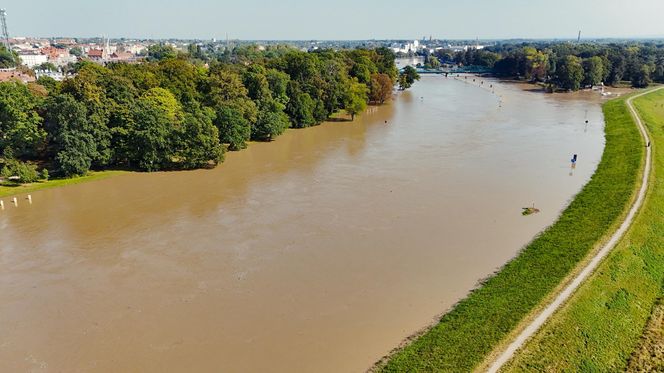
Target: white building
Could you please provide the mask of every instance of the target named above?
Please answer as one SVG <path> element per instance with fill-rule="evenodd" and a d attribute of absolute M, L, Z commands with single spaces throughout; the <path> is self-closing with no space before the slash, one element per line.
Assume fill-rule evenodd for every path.
<path fill-rule="evenodd" d="M 399 53 L 399 52 L 403 53 L 416 52 L 422 49 L 426 48 L 426 46 L 419 43 L 419 41 L 415 40 L 411 43 L 401 44 L 396 44 L 391 48 L 395 53 Z"/>
<path fill-rule="evenodd" d="M 18 56 L 23 64 L 30 68 L 40 65 L 47 62 L 49 58 L 45 55 L 41 54 L 19 54 Z"/>
<path fill-rule="evenodd" d="M 132 44 L 130 45 L 125 45 L 120 48 L 122 51 L 131 53 L 135 55 L 137 55 L 141 53 L 146 50 L 146 46 L 139 44 Z"/>

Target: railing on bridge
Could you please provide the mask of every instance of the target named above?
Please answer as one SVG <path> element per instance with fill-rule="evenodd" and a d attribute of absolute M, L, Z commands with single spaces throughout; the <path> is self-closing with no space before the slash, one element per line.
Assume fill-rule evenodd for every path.
<path fill-rule="evenodd" d="M 418 74 L 442 74 L 446 75 L 451 74 L 487 74 L 493 71 L 489 68 L 481 66 L 457 66 L 459 67 L 448 68 L 430 69 L 426 69 L 422 67 L 416 67 Z M 402 67 L 399 71 L 403 71 Z"/>

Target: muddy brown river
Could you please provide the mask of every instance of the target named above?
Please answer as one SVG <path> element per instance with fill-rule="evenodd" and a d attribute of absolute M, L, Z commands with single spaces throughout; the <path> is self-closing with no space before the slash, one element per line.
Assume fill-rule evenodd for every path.
<path fill-rule="evenodd" d="M 0 371 L 94 372 L 362 372 L 413 332 L 425 326 L 513 256 L 554 219 L 591 176 L 601 156 L 604 142 L 600 97 L 595 93 L 549 95 L 526 91 L 519 85 L 426 76 L 408 92 L 398 94 L 394 101 L 351 122 L 328 123 L 304 130 L 291 130 L 271 143 L 258 143 L 241 152 L 228 154 L 226 162 L 215 170 L 124 175 L 108 179 L 33 193 L 31 205 L 22 196 L 16 208 L 5 198 L 5 210 L 0 212 Z M 534 204 L 543 212 L 525 218 L 521 208 Z M 580 156 L 574 171 L 569 162 L 574 152 Z"/>

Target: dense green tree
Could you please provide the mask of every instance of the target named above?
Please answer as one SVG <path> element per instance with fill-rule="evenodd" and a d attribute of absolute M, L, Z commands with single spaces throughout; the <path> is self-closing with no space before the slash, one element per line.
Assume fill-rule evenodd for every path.
<path fill-rule="evenodd" d="M 154 171 L 171 168 L 175 162 L 176 148 L 175 142 L 176 138 L 175 132 L 181 124 L 184 114 L 174 95 L 168 90 L 161 88 L 154 88 L 144 93 L 137 101 L 133 113 L 132 126 L 129 130 L 130 152 L 129 157 L 130 165 L 146 171 Z"/>
<path fill-rule="evenodd" d="M 46 88 L 48 94 L 57 94 L 59 91 L 61 83 L 50 77 L 46 76 L 41 76 L 37 79 L 36 83 L 40 85 L 45 88 Z"/>
<path fill-rule="evenodd" d="M 608 75 L 607 84 L 614 85 L 620 83 L 622 80 L 626 71 L 626 59 L 622 54 L 612 53 L 609 56 L 609 60 L 611 64 Z"/>
<path fill-rule="evenodd" d="M 179 123 L 184 115 L 182 107 L 172 92 L 163 88 L 154 88 L 147 91 L 142 95 L 141 100 L 149 104 L 150 106 L 159 108 L 164 114 L 167 119 L 170 123 Z"/>
<path fill-rule="evenodd" d="M 207 87 L 207 102 L 216 114 L 213 122 L 219 131 L 220 141 L 229 145 L 229 150 L 239 150 L 246 147 L 246 141 L 250 140 L 252 125 L 257 122 L 258 109 L 254 101 L 248 96 L 249 92 L 243 84 L 240 75 L 221 67 L 211 69 Z M 256 91 L 257 95 L 265 93 Z M 255 75 L 262 75 L 260 71 Z"/>
<path fill-rule="evenodd" d="M 11 148 L 16 157 L 36 156 L 38 151 L 45 145 L 46 134 L 42 127 L 43 118 L 39 116 L 37 109 L 41 103 L 41 99 L 32 94 L 26 85 L 19 82 L 5 82 L 0 84 L 0 154 L 7 148 Z"/>
<path fill-rule="evenodd" d="M 34 67 L 35 70 L 52 71 L 58 71 L 58 67 L 54 64 L 50 62 L 46 62 Z"/>
<path fill-rule="evenodd" d="M 389 48 L 385 47 L 380 47 L 375 49 L 374 62 L 377 68 L 378 73 L 383 74 L 389 76 L 392 82 L 395 83 L 398 77 L 398 72 L 395 61 L 396 56 L 393 50 Z"/>
<path fill-rule="evenodd" d="M 258 101 L 268 99 L 272 97 L 272 95 L 267 77 L 267 72 L 264 66 L 260 65 L 251 65 L 242 73 L 242 85 L 246 88 L 248 97 L 255 101 Z"/>
<path fill-rule="evenodd" d="M 411 87 L 414 83 L 416 81 L 420 79 L 420 77 L 415 68 L 411 66 L 406 66 L 403 71 L 399 75 L 399 82 L 398 80 L 400 90 L 405 90 Z"/>
<path fill-rule="evenodd" d="M 652 82 L 651 75 L 652 71 L 654 70 L 652 66 L 645 64 L 637 68 L 637 70 L 632 76 L 632 86 L 638 88 L 645 88 L 649 86 Z"/>
<path fill-rule="evenodd" d="M 287 91 L 290 80 L 290 76 L 285 73 L 275 69 L 267 69 L 266 74 L 266 78 L 267 78 L 272 97 L 277 101 L 283 105 L 287 104 L 289 100 L 288 92 Z"/>
<path fill-rule="evenodd" d="M 209 106 L 216 109 L 222 106 L 230 106 L 240 112 L 250 125 L 256 122 L 257 110 L 256 104 L 252 101 L 248 95 L 248 91 L 243 84 L 239 74 L 223 68 L 216 69 L 211 69 L 209 78 L 207 82 L 206 93 L 207 98 L 206 101 Z"/>
<path fill-rule="evenodd" d="M 77 46 L 75 46 L 69 50 L 69 53 L 74 56 L 79 58 L 83 56 L 83 52 L 81 48 Z"/>
<path fill-rule="evenodd" d="M 274 67 L 288 74 L 291 79 L 288 90 L 290 101 L 286 109 L 295 127 L 304 127 L 316 124 L 327 118 L 334 108 L 338 109 L 344 96 L 343 90 L 338 90 L 337 77 L 339 72 L 335 61 L 330 61 L 330 51 L 319 51 L 315 53 L 309 53 L 297 51 L 290 51 L 279 58 L 272 63 Z M 331 72 L 324 71 L 329 68 Z"/>
<path fill-rule="evenodd" d="M 584 71 L 581 63 L 581 59 L 570 54 L 569 56 L 565 57 L 558 68 L 556 78 L 560 87 L 564 89 L 575 91 L 579 89 L 584 77 Z"/>
<path fill-rule="evenodd" d="M 172 46 L 163 44 L 156 44 L 148 47 L 147 54 L 147 61 L 160 61 L 169 59 L 173 59 L 177 57 L 177 52 Z"/>
<path fill-rule="evenodd" d="M 436 69 L 440 68 L 441 64 L 437 57 L 433 56 L 427 56 L 426 62 L 425 63 L 425 67 L 429 69 Z"/>
<path fill-rule="evenodd" d="M 188 45 L 187 50 L 188 53 L 190 58 L 194 60 L 198 60 L 204 62 L 208 60 L 207 56 L 203 50 L 202 50 L 201 46 L 195 43 L 192 43 Z"/>
<path fill-rule="evenodd" d="M 325 120 L 333 113 L 337 111 L 342 107 L 349 88 L 349 77 L 345 63 L 340 54 L 329 51 L 319 56 L 321 73 L 320 72 L 321 80 L 318 84 L 320 88 L 317 92 L 317 111 L 314 115 L 318 123 Z"/>
<path fill-rule="evenodd" d="M 369 57 L 367 52 L 362 50 L 356 50 L 351 54 L 351 58 L 353 58 L 354 62 L 350 70 L 350 76 L 356 78 L 360 83 L 369 84 L 371 77 L 371 75 L 377 73 L 378 69 L 373 62 Z M 358 53 L 360 52 L 366 52 L 364 53 Z"/>
<path fill-rule="evenodd" d="M 501 58 L 495 64 L 493 70 L 495 74 L 502 76 L 521 77 L 532 77 L 532 71 L 529 57 L 542 53 L 548 56 L 548 65 L 545 79 L 536 78 L 536 80 L 545 80 L 549 86 L 555 85 L 562 88 L 559 69 L 570 56 L 581 58 L 584 78 L 581 82 L 585 85 L 597 84 L 601 82 L 608 85 L 616 85 L 629 80 L 633 86 L 642 86 L 649 80 L 664 81 L 664 45 L 651 43 L 612 43 L 608 44 L 598 43 L 538 42 L 531 43 L 502 43 L 486 48 L 489 53 L 499 54 Z M 459 52 L 455 58 L 458 62 L 468 57 Z"/>
<path fill-rule="evenodd" d="M 544 52 L 531 47 L 527 47 L 523 50 L 525 61 L 524 65 L 525 67 L 524 75 L 526 79 L 530 80 L 543 81 L 546 77 L 549 64 L 548 61 L 548 55 Z"/>
<path fill-rule="evenodd" d="M 213 125 L 212 120 L 214 113 L 208 110 L 192 110 L 184 115 L 182 126 L 177 127 L 175 144 L 176 150 L 175 160 L 180 168 L 191 169 L 205 166 L 211 164 L 216 164 L 222 159 L 223 153 L 223 149 L 220 144 L 218 129 Z"/>
<path fill-rule="evenodd" d="M 55 155 L 56 168 L 59 173 L 65 176 L 82 175 L 86 174 L 93 162 L 101 157 L 96 130 L 93 123 L 89 120 L 86 105 L 67 94 L 61 94 L 49 98 L 46 107 L 46 126 L 50 141 L 51 150 Z"/>
<path fill-rule="evenodd" d="M 202 96 L 199 88 L 204 82 L 206 72 L 204 68 L 198 67 L 181 58 L 171 58 L 160 61 L 155 73 L 160 87 L 170 90 L 181 103 L 186 107 L 193 105 L 202 99 Z"/>
<path fill-rule="evenodd" d="M 229 145 L 229 150 L 238 150 L 246 148 L 246 142 L 251 138 L 252 125 L 243 115 L 239 109 L 235 107 L 227 105 L 221 105 L 216 109 L 215 123 L 218 128 L 220 141 Z"/>
<path fill-rule="evenodd" d="M 273 99 L 268 99 L 260 102 L 257 120 L 256 124 L 252 127 L 251 138 L 256 140 L 265 141 L 273 139 L 284 132 L 289 127 L 290 123 L 288 115 L 284 112 L 285 106 L 278 101 Z"/>
<path fill-rule="evenodd" d="M 112 157 L 111 144 L 111 135 L 108 125 L 110 114 L 113 108 L 111 100 L 108 100 L 105 90 L 105 83 L 110 72 L 107 68 L 93 63 L 85 63 L 80 66 L 78 73 L 74 78 L 65 80 L 62 84 L 60 89 L 61 93 L 70 95 L 77 101 L 86 106 L 86 115 L 89 126 L 86 127 L 95 138 L 95 155 L 92 160 L 95 167 L 102 167 L 108 164 Z"/>
<path fill-rule="evenodd" d="M 310 126 L 316 124 L 316 120 L 314 114 L 316 103 L 309 94 L 301 90 L 296 82 L 291 82 L 288 87 L 288 93 L 289 101 L 286 107 L 286 111 L 291 121 L 291 126 L 297 128 L 301 128 Z"/>
<path fill-rule="evenodd" d="M 652 72 L 652 77 L 654 81 L 660 82 L 664 82 L 664 52 L 660 52 L 657 56 L 654 63 L 654 68 Z"/>
<path fill-rule="evenodd" d="M 284 112 L 285 106 L 281 101 L 288 102 L 285 90 L 287 81 L 283 73 L 273 70 L 270 72 L 261 65 L 251 65 L 243 74 L 243 82 L 248 91 L 248 95 L 256 104 L 258 108 L 257 119 L 251 129 L 251 138 L 255 140 L 265 141 L 270 140 L 284 132 L 290 123 L 288 117 Z M 276 94 L 279 99 L 273 98 L 273 92 L 270 86 L 270 80 L 275 83 Z"/>
<path fill-rule="evenodd" d="M 17 55 L 12 51 L 8 51 L 4 46 L 0 46 L 0 68 L 12 68 L 17 66 L 17 62 L 19 59 Z"/>
<path fill-rule="evenodd" d="M 367 105 L 368 97 L 369 90 L 365 84 L 361 83 L 356 79 L 352 79 L 348 92 L 344 102 L 344 108 L 347 113 L 351 115 L 351 120 L 354 120 L 355 116 L 365 110 Z"/>
<path fill-rule="evenodd" d="M 605 76 L 604 63 L 601 57 L 595 56 L 584 60 L 583 63 L 584 74 L 585 78 L 583 82 L 586 85 L 597 85 L 602 82 L 603 77 Z"/>
<path fill-rule="evenodd" d="M 503 76 L 518 77 L 522 75 L 523 71 L 522 67 L 524 62 L 516 56 L 512 54 L 510 54 L 499 60 L 494 64 L 494 72 L 499 76 Z"/>
<path fill-rule="evenodd" d="M 108 64 L 109 69 L 113 72 L 114 75 L 123 77 L 131 81 L 134 87 L 141 93 L 152 88 L 155 88 L 159 86 L 160 82 L 157 76 L 157 66 L 153 64 L 139 64 L 117 63 Z"/>
<path fill-rule="evenodd" d="M 9 157 L 5 157 L 3 166 L 0 170 L 0 175 L 7 180 L 13 181 L 17 183 L 31 183 L 39 180 L 40 176 L 37 170 L 37 166 L 35 164 L 27 162 L 22 162 Z"/>

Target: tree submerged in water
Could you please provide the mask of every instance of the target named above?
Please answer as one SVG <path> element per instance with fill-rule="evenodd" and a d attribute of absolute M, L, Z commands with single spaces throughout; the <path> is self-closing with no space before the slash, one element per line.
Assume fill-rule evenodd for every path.
<path fill-rule="evenodd" d="M 420 76 L 417 72 L 415 68 L 411 66 L 406 66 L 403 71 L 399 75 L 398 82 L 400 90 L 405 90 L 411 87 L 414 83 L 416 81 L 420 80 Z"/>
<path fill-rule="evenodd" d="M 0 82 L 0 154 L 7 148 L 12 149 L 17 159 L 28 164 L 46 165 L 55 175 L 67 177 L 86 174 L 90 169 L 100 170 L 114 168 L 150 171 L 188 169 L 213 166 L 222 160 L 224 151 L 245 149 L 248 141 L 272 141 L 289 127 L 298 128 L 316 125 L 339 113 L 346 112 L 353 118 L 364 111 L 368 103 L 381 104 L 388 100 L 396 83 L 404 90 L 419 78 L 414 68 L 399 78 L 394 53 L 388 48 L 343 50 L 337 51 L 329 49 L 306 52 L 283 46 L 268 47 L 260 51 L 256 46 L 238 47 L 220 53 L 192 44 L 186 54 L 167 45 L 152 45 L 148 51 L 146 61 L 140 64 L 112 63 L 104 66 L 85 61 L 71 65 L 67 79 L 61 82 L 42 77 L 35 83 Z M 0 48 L 0 67 L 12 58 Z M 10 167 L 6 173 L 15 176 L 17 167 Z"/>

